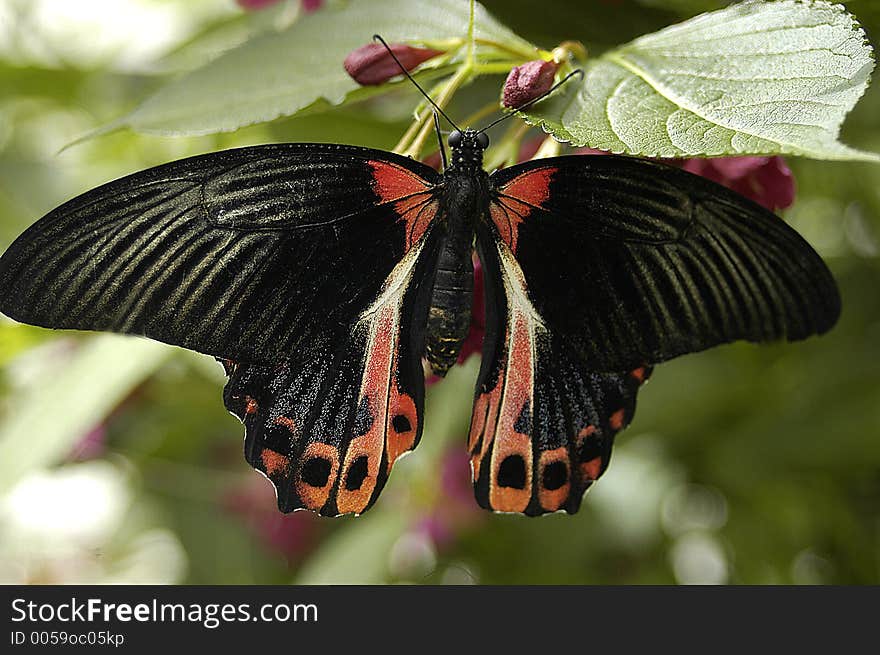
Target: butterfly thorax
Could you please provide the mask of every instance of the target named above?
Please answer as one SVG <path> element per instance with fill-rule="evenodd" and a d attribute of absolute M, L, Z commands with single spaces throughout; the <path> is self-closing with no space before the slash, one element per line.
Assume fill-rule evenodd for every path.
<path fill-rule="evenodd" d="M 456 361 L 470 328 L 474 273 L 472 257 L 476 220 L 488 211 L 489 195 L 489 177 L 482 167 L 483 148 L 476 140 L 474 131 L 462 132 L 461 147 L 453 147 L 450 166 L 444 172 L 440 199 L 444 220 L 441 226 L 443 242 L 439 250 L 426 332 L 426 355 L 434 373 L 443 376 Z"/>

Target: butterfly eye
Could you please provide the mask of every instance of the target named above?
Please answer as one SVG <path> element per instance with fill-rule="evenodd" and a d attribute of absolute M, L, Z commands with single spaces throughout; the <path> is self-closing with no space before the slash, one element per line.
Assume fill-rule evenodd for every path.
<path fill-rule="evenodd" d="M 487 134 L 483 132 L 479 132 L 477 135 L 477 143 L 481 149 L 486 149 L 489 144 L 489 139 Z"/>
<path fill-rule="evenodd" d="M 462 140 L 462 134 L 459 130 L 455 130 L 449 134 L 448 141 L 449 146 L 453 148 L 457 148 L 461 146 Z"/>

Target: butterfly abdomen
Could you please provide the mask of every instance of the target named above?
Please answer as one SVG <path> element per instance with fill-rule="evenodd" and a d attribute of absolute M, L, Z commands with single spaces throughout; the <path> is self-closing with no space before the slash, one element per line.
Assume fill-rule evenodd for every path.
<path fill-rule="evenodd" d="M 443 377 L 456 360 L 470 328 L 474 272 L 472 259 L 474 232 L 477 217 L 488 203 L 487 187 L 485 174 L 471 176 L 451 167 L 444 177 L 442 203 L 446 212 L 445 232 L 438 256 L 426 331 L 426 356 L 434 373 Z"/>
<path fill-rule="evenodd" d="M 448 239 L 439 256 L 427 325 L 426 338 L 426 355 L 434 373 L 443 377 L 456 360 L 470 328 L 474 273 L 469 244 L 465 253 L 458 251 Z"/>

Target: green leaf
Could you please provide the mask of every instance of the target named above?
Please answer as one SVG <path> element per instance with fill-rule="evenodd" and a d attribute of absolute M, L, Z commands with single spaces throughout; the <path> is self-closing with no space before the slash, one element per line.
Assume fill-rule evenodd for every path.
<path fill-rule="evenodd" d="M 0 494 L 10 488 L 29 471 L 56 463 L 68 453 L 74 444 L 108 415 L 111 410 L 139 384 L 156 370 L 171 351 L 167 346 L 144 339 L 101 334 L 86 341 L 66 364 L 59 366 L 52 364 L 51 370 L 19 399 L 0 425 Z"/>
<path fill-rule="evenodd" d="M 342 61 L 350 51 L 372 41 L 372 34 L 379 33 L 388 40 L 414 43 L 435 42 L 466 37 L 470 4 L 464 0 L 374 0 L 370 2 L 352 2 L 310 14 L 283 32 L 257 37 L 202 67 L 165 86 L 130 114 L 103 130 L 127 127 L 143 132 L 170 135 L 192 135 L 234 130 L 243 126 L 294 114 L 317 103 L 319 107 L 332 106 L 387 90 L 382 87 L 361 88 L 345 72 Z M 537 55 L 535 47 L 515 35 L 493 19 L 481 6 L 477 5 L 475 38 L 490 40 L 527 57 Z"/>
<path fill-rule="evenodd" d="M 676 157 L 763 154 L 791 154 L 823 159 L 880 161 L 880 156 L 850 148 L 837 140 L 842 121 L 865 91 L 873 65 L 872 52 L 858 23 L 842 6 L 817 1 L 781 0 L 774 2 L 743 2 L 639 38 L 588 63 L 582 88 L 553 101 L 529 118 L 562 140 L 607 151 L 655 157 Z"/>

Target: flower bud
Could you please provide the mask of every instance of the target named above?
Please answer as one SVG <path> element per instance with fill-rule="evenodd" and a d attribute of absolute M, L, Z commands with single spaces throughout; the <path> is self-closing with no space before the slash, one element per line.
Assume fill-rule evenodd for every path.
<path fill-rule="evenodd" d="M 246 11 L 258 11 L 266 8 L 279 2 L 279 0 L 236 0 L 237 4 Z"/>
<path fill-rule="evenodd" d="M 510 72 L 504 85 L 502 102 L 505 107 L 512 108 L 517 108 L 547 92 L 552 87 L 558 66 L 555 62 L 542 60 L 534 60 L 513 68 Z"/>
<path fill-rule="evenodd" d="M 401 74 L 400 68 L 383 45 L 376 43 L 371 43 L 358 48 L 350 53 L 344 60 L 344 66 L 349 75 L 361 85 L 380 85 L 391 78 Z M 391 50 L 408 72 L 425 61 L 441 54 L 441 51 L 425 48 L 419 48 L 400 43 L 388 44 Z"/>
<path fill-rule="evenodd" d="M 236 0 L 237 4 L 246 11 L 258 11 L 279 3 L 282 0 Z M 304 12 L 309 13 L 315 11 L 321 7 L 323 0 L 301 0 L 301 7 Z"/>

